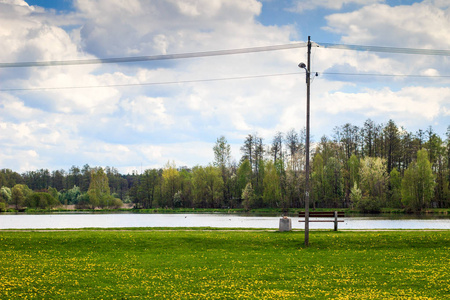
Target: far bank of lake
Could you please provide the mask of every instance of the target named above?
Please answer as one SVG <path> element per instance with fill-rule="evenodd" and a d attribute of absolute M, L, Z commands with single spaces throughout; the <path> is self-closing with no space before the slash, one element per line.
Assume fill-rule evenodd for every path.
<path fill-rule="evenodd" d="M 149 214 L 125 212 L 119 213 L 99 213 L 72 212 L 68 213 L 49 213 L 41 214 L 19 213 L 6 213 L 0 214 L 0 229 L 56 229 L 101 228 L 176 227 L 200 227 L 223 228 L 259 228 L 278 229 L 280 216 L 272 216 L 241 214 L 206 213 Z M 407 215 L 386 214 L 382 215 L 349 216 L 344 218 L 344 222 L 339 223 L 339 229 L 360 230 L 383 229 L 425 229 L 450 230 L 450 215 Z M 334 224 L 330 222 L 310 223 L 310 229 L 332 229 Z M 299 218 L 291 215 L 293 229 L 304 229 L 304 223 L 298 223 Z"/>

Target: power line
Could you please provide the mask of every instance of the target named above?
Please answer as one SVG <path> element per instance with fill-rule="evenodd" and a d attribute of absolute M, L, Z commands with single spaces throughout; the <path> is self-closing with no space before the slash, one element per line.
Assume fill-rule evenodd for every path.
<path fill-rule="evenodd" d="M 58 66 L 79 65 L 96 64 L 119 63 L 124 63 L 148 61 L 168 60 L 193 58 L 228 55 L 250 53 L 272 51 L 290 49 L 306 47 L 306 43 L 294 43 L 290 44 L 267 46 L 246 48 L 226 50 L 218 50 L 214 51 L 198 52 L 175 54 L 148 56 L 130 57 L 108 58 L 104 58 L 80 60 L 51 61 L 33 62 L 0 63 L 0 68 L 36 67 Z"/>
<path fill-rule="evenodd" d="M 0 68 L 38 67 L 60 66 L 96 64 L 119 63 L 126 63 L 148 61 L 168 60 L 193 58 L 228 55 L 273 51 L 300 48 L 306 47 L 307 43 L 293 43 L 289 44 L 244 48 L 238 49 L 222 50 L 174 54 L 147 56 L 108 58 L 103 58 L 57 61 L 26 62 L 4 63 L 0 63 Z M 360 51 L 366 51 L 390 53 L 416 54 L 427 55 L 450 56 L 450 50 L 423 49 L 373 46 L 327 43 L 313 43 L 313 46 L 334 49 L 338 49 Z"/>
<path fill-rule="evenodd" d="M 140 83 L 118 84 L 102 85 L 80 86 L 51 87 L 22 88 L 0 88 L 0 91 L 6 92 L 19 91 L 35 91 L 52 90 L 75 89 L 107 88 L 118 87 L 148 86 L 159 85 L 183 84 L 194 83 L 209 82 L 222 81 L 239 80 L 263 78 L 285 76 L 299 75 L 298 71 L 290 73 L 283 73 L 269 74 L 257 75 L 243 76 L 219 78 L 215 78 L 191 80 L 169 81 Z M 450 78 L 450 75 L 426 75 L 404 74 L 388 74 L 366 73 L 356 73 L 334 72 L 328 72 L 317 72 L 320 75 L 354 76 L 388 77 L 434 78 Z M 312 72 L 313 75 L 316 72 Z"/>
<path fill-rule="evenodd" d="M 300 73 L 297 72 L 293 73 L 287 73 L 269 74 L 261 75 L 241 76 L 237 77 L 215 78 L 206 79 L 190 80 L 173 81 L 157 82 L 139 83 L 119 84 L 103 85 L 81 86 L 77 86 L 55 87 L 48 87 L 26 88 L 0 88 L 0 91 L 31 91 L 50 90 L 73 89 L 79 89 L 102 88 L 121 87 L 140 86 L 163 85 L 178 84 L 197 83 L 204 82 L 223 81 L 234 80 L 251 79 L 258 78 L 273 77 L 294 75 L 298 75 Z"/>
<path fill-rule="evenodd" d="M 389 74 L 369 73 L 356 73 L 336 72 L 328 72 L 323 72 L 318 74 L 327 75 L 332 75 L 353 76 L 358 76 L 387 77 L 407 77 L 414 78 L 412 77 L 419 78 L 450 78 L 450 75 L 428 75 L 408 74 Z"/>
<path fill-rule="evenodd" d="M 388 47 L 378 46 L 371 46 L 357 45 L 345 44 L 323 43 L 318 43 L 318 46 L 321 47 L 333 49 L 338 49 L 360 51 L 380 52 L 389 53 L 414 54 L 417 55 L 427 55 L 446 56 L 450 56 L 450 50 L 425 49 L 409 48 Z"/>

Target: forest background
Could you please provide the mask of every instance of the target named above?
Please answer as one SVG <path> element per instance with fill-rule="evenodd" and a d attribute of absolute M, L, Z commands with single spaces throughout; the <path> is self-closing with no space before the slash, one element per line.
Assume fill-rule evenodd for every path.
<path fill-rule="evenodd" d="M 286 133 L 278 132 L 267 145 L 257 133 L 247 135 L 241 148 L 241 157 L 239 161 L 233 160 L 230 146 L 224 136 L 218 137 L 214 147 L 214 161 L 206 166 L 178 167 L 170 160 L 163 168 L 138 171 L 128 174 L 121 174 L 113 167 L 72 166 L 68 171 L 42 169 L 21 174 L 9 169 L 1 169 L 0 174 L 0 210 L 49 209 L 63 205 L 75 205 L 77 209 L 120 208 L 125 203 L 132 203 L 136 209 L 165 208 L 274 208 L 284 209 L 304 207 L 305 187 L 305 130 L 298 131 L 292 129 Z M 379 212 L 383 208 L 398 208 L 407 211 L 419 211 L 429 208 L 450 208 L 450 125 L 443 140 L 431 127 L 412 133 L 390 120 L 385 124 L 377 124 L 369 119 L 360 127 L 348 123 L 335 127 L 331 138 L 324 136 L 313 142 L 311 154 L 311 207 L 316 208 L 352 208 L 364 212 Z"/>

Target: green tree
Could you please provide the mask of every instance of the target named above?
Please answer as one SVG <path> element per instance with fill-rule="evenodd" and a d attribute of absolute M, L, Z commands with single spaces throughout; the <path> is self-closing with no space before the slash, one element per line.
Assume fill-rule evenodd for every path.
<path fill-rule="evenodd" d="M 216 208 L 220 207 L 223 201 L 223 193 L 224 183 L 221 174 L 221 170 L 216 167 L 210 165 L 205 168 L 206 173 L 207 193 L 207 205 L 210 207 Z"/>
<path fill-rule="evenodd" d="M 276 167 L 272 161 L 267 161 L 265 167 L 265 172 L 263 180 L 263 186 L 264 190 L 263 195 L 263 202 L 266 207 L 279 207 L 282 203 L 282 197 L 279 176 Z"/>
<path fill-rule="evenodd" d="M 360 188 L 358 186 L 356 182 L 354 182 L 354 184 L 352 188 L 350 193 L 350 197 L 351 203 L 353 203 L 356 207 L 360 207 L 362 206 L 361 202 L 363 199 L 362 192 Z"/>
<path fill-rule="evenodd" d="M 301 191 L 302 185 L 302 180 L 306 177 L 299 173 L 298 171 L 294 170 L 295 166 L 290 159 L 287 165 L 285 174 L 284 179 L 285 188 L 284 207 L 300 207 L 303 194 Z"/>
<path fill-rule="evenodd" d="M 413 138 L 413 134 L 410 132 L 405 131 L 407 130 L 402 129 L 402 131 L 400 135 L 400 163 L 399 170 L 402 175 L 406 169 L 413 160 L 417 152 L 417 151 L 414 146 Z"/>
<path fill-rule="evenodd" d="M 28 188 L 29 187 L 23 184 L 16 184 L 11 190 L 11 196 L 12 202 L 15 206 L 16 209 L 20 209 L 24 207 L 25 203 L 25 200 L 28 195 L 32 193 L 32 190 Z"/>
<path fill-rule="evenodd" d="M 347 161 L 351 156 L 353 154 L 357 153 L 360 136 L 360 131 L 358 127 L 353 125 L 349 123 L 347 123 L 342 126 L 336 126 L 334 129 L 334 137 L 337 142 L 342 146 L 345 156 L 343 161 Z"/>
<path fill-rule="evenodd" d="M 375 146 L 374 145 L 375 133 L 377 125 L 371 119 L 367 119 L 364 124 L 362 130 L 363 150 L 362 148 L 363 153 L 363 157 L 364 156 L 372 157 L 374 154 L 374 150 Z"/>
<path fill-rule="evenodd" d="M 168 162 L 165 166 L 162 173 L 162 186 L 163 198 L 161 202 L 163 206 L 173 207 L 174 196 L 180 189 L 180 178 L 179 173 L 176 167 L 175 162 Z"/>
<path fill-rule="evenodd" d="M 256 137 L 253 135 L 249 134 L 246 138 L 244 142 L 244 144 L 240 149 L 242 153 L 241 161 L 248 160 L 251 166 L 253 167 L 254 151 L 255 145 L 255 141 Z"/>
<path fill-rule="evenodd" d="M 285 137 L 285 141 L 286 147 L 288 150 L 289 162 L 291 165 L 292 170 L 297 173 L 300 167 L 300 157 L 299 153 L 300 147 L 300 142 L 298 133 L 296 132 L 294 128 L 292 128 L 292 129 L 288 131 Z"/>
<path fill-rule="evenodd" d="M 198 207 L 206 207 L 215 208 L 220 207 L 223 200 L 223 186 L 224 186 L 220 170 L 216 167 L 210 165 L 206 167 L 197 166 L 193 168 L 193 183 L 194 205 Z"/>
<path fill-rule="evenodd" d="M 397 170 L 395 167 L 390 173 L 389 180 L 390 188 L 390 192 L 388 206 L 394 208 L 399 208 L 402 206 L 401 197 L 401 182 L 402 180 L 401 175 Z"/>
<path fill-rule="evenodd" d="M 446 143 L 444 151 L 444 155 L 445 157 L 444 161 L 446 161 L 447 171 L 447 181 L 450 185 L 450 124 L 447 128 L 446 137 L 447 135 Z M 450 189 L 450 186 L 447 187 Z"/>
<path fill-rule="evenodd" d="M 192 207 L 193 203 L 192 184 L 192 180 L 193 174 L 191 170 L 186 169 L 182 169 L 179 173 L 180 175 L 180 179 L 179 202 L 177 202 L 177 205 L 181 207 Z"/>
<path fill-rule="evenodd" d="M 254 207 L 256 198 L 254 192 L 251 182 L 249 182 L 245 187 L 242 193 L 241 198 L 243 199 L 242 204 L 242 205 L 244 208 L 244 209 L 248 210 Z"/>
<path fill-rule="evenodd" d="M 347 162 L 346 169 L 345 167 L 343 178 L 344 176 L 344 189 L 345 199 L 348 203 L 350 196 L 351 190 L 355 182 L 359 188 L 359 184 L 360 180 L 359 177 L 360 161 L 356 155 L 352 154 L 348 160 Z M 350 205 L 347 203 L 346 208 Z"/>
<path fill-rule="evenodd" d="M 11 189 L 7 187 L 3 186 L 0 190 L 0 211 L 6 211 L 7 208 L 9 203 L 11 200 Z M 3 173 L 0 173 L 0 177 L 2 174 Z"/>
<path fill-rule="evenodd" d="M 78 199 L 81 194 L 82 194 L 80 188 L 77 186 L 73 186 L 73 188 L 68 190 L 67 192 L 67 196 L 68 204 L 77 204 Z"/>
<path fill-rule="evenodd" d="M 143 174 L 139 176 L 139 180 L 135 188 L 137 192 L 133 201 L 136 205 L 136 207 L 141 208 L 146 208 L 144 209 L 152 208 L 156 199 L 157 195 L 157 190 L 160 184 L 160 175 L 156 169 L 146 169 Z"/>
<path fill-rule="evenodd" d="M 29 208 L 49 209 L 57 206 L 60 205 L 60 202 L 50 194 L 45 192 L 35 192 L 28 195 L 25 200 L 25 206 Z"/>
<path fill-rule="evenodd" d="M 435 133 L 434 132 L 431 126 L 426 130 L 426 135 L 428 136 L 428 140 L 424 143 L 423 147 L 427 150 L 428 154 L 428 158 L 432 166 L 432 168 L 437 166 L 437 160 L 441 151 L 441 150 L 443 143 L 442 139 Z"/>
<path fill-rule="evenodd" d="M 316 205 L 323 201 L 325 192 L 324 191 L 324 162 L 321 153 L 315 153 L 313 161 L 311 179 L 311 184 L 312 196 L 311 198 L 313 203 L 313 207 L 316 208 Z"/>
<path fill-rule="evenodd" d="M 87 193 L 82 193 L 77 197 L 76 206 L 77 209 L 86 209 L 90 207 L 91 207 L 89 196 L 89 194 Z"/>
<path fill-rule="evenodd" d="M 6 185 L 6 175 L 2 172 L 0 170 L 0 187 L 2 187 Z"/>
<path fill-rule="evenodd" d="M 325 205 L 329 207 L 338 207 L 344 198 L 343 187 L 342 165 L 338 159 L 331 157 L 328 161 L 324 169 L 324 193 Z"/>
<path fill-rule="evenodd" d="M 66 172 L 63 170 L 54 170 L 56 171 L 52 171 L 50 179 L 50 185 L 58 191 L 59 191 L 63 190 L 66 186 Z"/>
<path fill-rule="evenodd" d="M 353 187 L 355 182 L 359 186 L 360 181 L 360 177 L 359 173 L 360 169 L 360 161 L 356 155 L 354 154 L 353 153 L 347 163 L 348 164 L 349 174 L 349 181 L 351 186 Z"/>
<path fill-rule="evenodd" d="M 432 171 L 431 164 L 428 158 L 427 150 L 423 149 L 417 152 L 417 161 L 410 164 L 404 175 L 402 182 L 402 201 L 410 210 L 419 211 L 429 206 L 434 195 L 435 181 L 435 177 Z"/>
<path fill-rule="evenodd" d="M 207 192 L 206 175 L 205 169 L 201 166 L 195 166 L 193 169 L 192 183 L 193 187 L 193 203 L 195 207 L 206 207 L 207 199 L 207 195 L 206 197 Z"/>
<path fill-rule="evenodd" d="M 328 164 L 328 159 L 332 157 L 335 157 L 338 152 L 339 152 L 339 148 L 337 144 L 329 140 L 329 138 L 325 136 L 322 136 L 320 141 L 317 147 L 316 153 L 320 153 L 323 159 L 323 162 L 324 166 Z"/>
<path fill-rule="evenodd" d="M 434 196 L 437 206 L 441 208 L 448 207 L 450 200 L 450 195 L 449 186 L 448 175 L 450 171 L 446 166 L 446 151 L 445 144 L 441 142 L 439 146 L 436 147 L 435 158 L 435 163 L 433 164 L 434 168 L 434 173 L 436 176 L 436 181 L 435 196 Z"/>
<path fill-rule="evenodd" d="M 215 159 L 213 165 L 220 169 L 223 182 L 224 182 L 223 196 L 224 200 L 228 202 L 228 201 L 232 196 L 232 191 L 230 181 L 231 174 L 230 170 L 231 160 L 231 147 L 224 136 L 217 139 L 215 146 L 213 147 L 214 155 Z"/>
<path fill-rule="evenodd" d="M 231 159 L 231 147 L 224 136 L 221 136 L 221 137 L 217 139 L 215 146 L 213 148 L 215 161 L 214 159 L 214 166 L 220 168 L 222 172 L 229 164 Z"/>
<path fill-rule="evenodd" d="M 396 165 L 397 165 L 400 159 L 399 154 L 400 139 L 399 132 L 398 128 L 393 120 L 389 120 L 387 124 L 384 129 L 385 142 L 386 146 L 387 166 L 387 171 L 389 174 Z"/>
<path fill-rule="evenodd" d="M 264 176 L 263 171 L 259 168 L 262 166 L 261 161 L 263 161 L 264 151 L 263 139 L 256 134 L 252 135 L 248 135 L 241 149 L 242 154 L 241 161 L 249 160 L 252 172 L 251 175 L 252 185 L 254 189 L 255 193 L 259 191 L 262 195 L 262 181 Z"/>
<path fill-rule="evenodd" d="M 63 205 L 67 205 L 76 204 L 78 196 L 81 194 L 80 188 L 76 186 L 72 186 L 74 187 L 65 191 L 61 191 L 59 194 L 59 197 L 60 201 Z"/>
<path fill-rule="evenodd" d="M 248 183 L 251 182 L 252 172 L 250 161 L 246 159 L 241 162 L 241 163 L 238 168 L 236 176 L 237 176 L 237 185 L 236 183 L 237 189 L 237 196 L 238 194 L 240 198 L 242 194 L 242 192 Z"/>
<path fill-rule="evenodd" d="M 283 135 L 281 132 L 277 132 L 274 137 L 272 143 L 271 149 L 270 150 L 270 154 L 271 154 L 273 158 L 273 163 L 274 161 L 275 165 L 278 160 L 283 160 L 283 151 L 282 147 Z"/>
<path fill-rule="evenodd" d="M 360 188 L 362 192 L 364 201 L 361 202 L 360 210 L 365 211 L 376 212 L 386 205 L 386 189 L 388 182 L 388 175 L 386 171 L 386 160 L 378 157 L 367 157 L 360 160 Z"/>
<path fill-rule="evenodd" d="M 90 204 L 92 208 L 99 207 L 103 208 L 109 206 L 111 200 L 110 193 L 108 177 L 102 168 L 96 168 L 91 173 L 91 178 L 89 187 L 88 192 Z"/>
<path fill-rule="evenodd" d="M 69 171 L 66 177 L 66 181 L 67 189 L 74 186 L 80 186 L 82 175 L 80 170 L 79 167 L 75 166 L 72 166 L 69 170 Z"/>
<path fill-rule="evenodd" d="M 60 196 L 60 194 L 56 188 L 50 187 L 48 188 L 48 192 L 54 199 L 59 200 Z"/>
<path fill-rule="evenodd" d="M 85 164 L 82 169 L 81 172 L 80 181 L 79 185 L 80 189 L 83 193 L 88 191 L 90 185 L 91 175 L 93 169 L 87 164 Z"/>
<path fill-rule="evenodd" d="M 16 184 L 12 189 L 12 198 L 13 204 L 14 204 L 16 209 L 21 209 L 23 206 L 25 201 L 25 197 L 23 193 L 22 189 L 16 187 L 18 186 Z"/>
<path fill-rule="evenodd" d="M 11 202 L 11 189 L 9 187 L 3 186 L 2 186 L 0 190 L 0 202 L 3 202 L 7 204 Z"/>
<path fill-rule="evenodd" d="M 2 169 L 1 171 L 0 169 L 0 174 L 2 174 L 0 177 L 0 186 L 5 186 L 11 189 L 14 185 L 18 184 L 22 184 L 25 182 L 24 181 L 21 175 L 9 169 Z"/>

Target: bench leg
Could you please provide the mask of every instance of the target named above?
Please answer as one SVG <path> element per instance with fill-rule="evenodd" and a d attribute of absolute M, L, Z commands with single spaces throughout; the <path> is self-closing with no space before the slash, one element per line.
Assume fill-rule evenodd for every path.
<path fill-rule="evenodd" d="M 338 214 L 336 210 L 334 213 L 335 220 L 334 221 L 334 231 L 337 231 L 338 225 Z"/>

